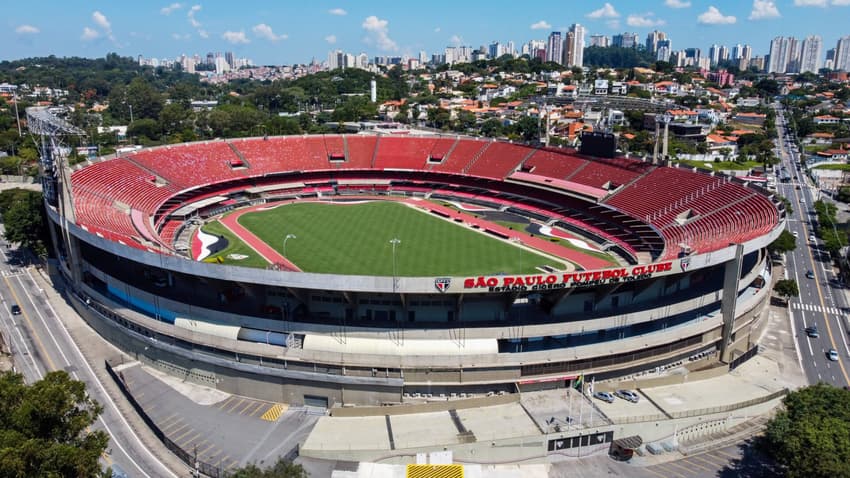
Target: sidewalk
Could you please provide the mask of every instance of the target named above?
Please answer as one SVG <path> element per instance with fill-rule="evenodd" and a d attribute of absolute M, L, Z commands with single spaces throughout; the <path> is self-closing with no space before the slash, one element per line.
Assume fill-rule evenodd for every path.
<path fill-rule="evenodd" d="M 119 350 L 104 340 L 84 322 L 59 291 L 64 291 L 65 287 L 61 281 L 54 284 L 43 269 L 35 270 L 31 268 L 33 279 L 43 291 L 44 295 L 56 311 L 92 369 L 114 403 L 137 435 L 154 456 L 173 472 L 179 476 L 190 476 L 191 469 L 167 450 L 162 443 L 151 432 L 129 403 L 105 370 L 104 365 L 106 359 L 121 354 Z"/>

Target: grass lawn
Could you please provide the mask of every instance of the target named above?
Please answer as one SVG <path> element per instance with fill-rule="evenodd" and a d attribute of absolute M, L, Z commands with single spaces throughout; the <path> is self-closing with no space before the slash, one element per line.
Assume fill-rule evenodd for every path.
<path fill-rule="evenodd" d="M 813 167 L 812 169 L 833 170 L 850 171 L 850 164 L 827 164 L 825 165 L 818 165 Z"/>
<path fill-rule="evenodd" d="M 482 233 L 476 232 L 401 204 L 387 201 L 376 201 L 362 204 L 339 205 L 315 203 L 297 203 L 277 207 L 271 210 L 247 213 L 239 217 L 240 224 L 282 253 L 283 239 L 288 233 L 297 236 L 287 242 L 286 256 L 303 270 L 309 272 L 393 276 L 393 253 L 391 239 L 397 238 L 401 241 L 396 247 L 396 274 L 400 276 L 416 276 L 463 275 L 537 272 L 536 267 L 547 264 L 562 270 L 563 264 Z"/>
<path fill-rule="evenodd" d="M 268 262 L 264 259 L 253 249 L 219 222 L 215 221 L 204 225 L 201 229 L 205 232 L 212 235 L 223 236 L 228 240 L 228 247 L 216 254 L 210 256 L 203 262 L 215 262 L 217 257 L 221 258 L 223 264 L 243 266 L 248 267 L 263 268 L 267 266 Z M 235 260 L 226 258 L 228 254 L 241 254 L 249 257 L 242 260 Z"/>
<path fill-rule="evenodd" d="M 716 162 L 706 162 L 690 160 L 682 160 L 676 162 L 680 164 L 684 164 L 689 166 L 715 170 L 749 170 L 755 167 L 762 166 L 762 162 L 754 161 L 738 162 L 732 161 Z"/>

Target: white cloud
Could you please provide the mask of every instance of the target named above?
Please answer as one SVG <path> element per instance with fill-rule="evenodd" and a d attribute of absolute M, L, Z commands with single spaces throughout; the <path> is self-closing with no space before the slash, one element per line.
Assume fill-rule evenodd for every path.
<path fill-rule="evenodd" d="M 692 5 L 690 1 L 678 0 L 665 0 L 665 4 L 667 7 L 674 8 L 688 8 Z"/>
<path fill-rule="evenodd" d="M 757 20 L 774 18 L 778 18 L 781 16 L 775 3 L 770 0 L 754 0 L 753 3 L 752 10 L 748 18 L 750 20 Z"/>
<path fill-rule="evenodd" d="M 434 30 L 435 33 L 439 33 L 441 30 L 441 28 L 439 27 L 435 27 Z"/>
<path fill-rule="evenodd" d="M 178 3 L 173 3 L 169 5 L 160 9 L 160 14 L 165 15 L 169 15 L 173 12 L 182 8 L 184 4 Z"/>
<path fill-rule="evenodd" d="M 325 41 L 330 44 L 335 44 L 337 41 L 337 37 L 334 35 L 329 35 L 325 37 Z"/>
<path fill-rule="evenodd" d="M 194 27 L 198 29 L 201 25 L 200 21 L 196 21 L 195 14 L 202 9 L 201 5 L 193 5 L 186 14 L 190 24 Z"/>
<path fill-rule="evenodd" d="M 837 6 L 850 6 L 850 0 L 832 0 L 831 3 L 832 5 Z"/>
<path fill-rule="evenodd" d="M 667 22 L 661 19 L 655 18 L 653 13 L 649 12 L 644 14 L 630 14 L 627 18 L 627 25 L 635 27 L 654 27 L 663 25 Z"/>
<path fill-rule="evenodd" d="M 328 11 L 329 14 L 339 16 L 343 16 L 347 15 L 347 11 L 341 8 L 333 8 Z"/>
<path fill-rule="evenodd" d="M 246 44 L 251 42 L 245 35 L 244 31 L 226 31 L 222 34 L 222 38 L 228 42 L 234 44 Z"/>
<path fill-rule="evenodd" d="M 617 19 L 613 19 L 605 22 L 607 27 L 614 30 L 621 28 L 620 27 L 620 21 Z"/>
<path fill-rule="evenodd" d="M 811 6 L 820 7 L 826 7 L 828 3 L 828 0 L 794 0 L 794 6 L 801 7 L 807 7 Z"/>
<path fill-rule="evenodd" d="M 183 34 L 176 33 L 172 33 L 172 38 L 179 41 L 182 40 L 188 40 L 192 37 L 189 33 Z"/>
<path fill-rule="evenodd" d="M 543 20 L 537 22 L 530 25 L 531 30 L 547 30 L 551 28 L 551 24 Z"/>
<path fill-rule="evenodd" d="M 586 15 L 586 17 L 593 19 L 608 18 L 616 18 L 620 16 L 620 15 L 611 4 L 606 2 L 601 8 L 597 9 Z"/>
<path fill-rule="evenodd" d="M 452 45 L 457 46 L 461 45 L 463 42 L 463 38 L 458 35 L 454 35 L 449 38 L 449 41 Z"/>
<path fill-rule="evenodd" d="M 395 41 L 390 38 L 388 32 L 388 20 L 380 19 L 376 16 L 373 15 L 366 18 L 362 24 L 362 26 L 367 32 L 367 42 L 371 43 L 374 42 L 379 49 L 386 51 L 397 51 L 398 47 Z"/>
<path fill-rule="evenodd" d="M 95 23 L 103 29 L 107 31 L 111 30 L 111 25 L 105 15 L 98 11 L 92 13 L 92 18 Z"/>
<path fill-rule="evenodd" d="M 286 40 L 289 36 L 285 34 L 278 35 L 274 33 L 272 27 L 266 24 L 262 23 L 254 26 L 252 30 L 256 36 L 272 41 Z"/>
<path fill-rule="evenodd" d="M 715 6 L 709 6 L 707 10 L 698 16 L 698 23 L 708 25 L 724 25 L 736 23 L 737 19 L 735 16 L 729 15 L 723 15 Z"/>
<path fill-rule="evenodd" d="M 90 41 L 96 39 L 100 36 L 99 32 L 93 29 L 88 27 L 84 27 L 83 32 L 81 39 L 84 41 Z"/>
<path fill-rule="evenodd" d="M 203 29 L 199 29 L 198 32 L 199 36 L 204 39 L 208 39 L 209 37 L 209 35 L 207 31 Z"/>
<path fill-rule="evenodd" d="M 26 24 L 22 24 L 15 29 L 15 32 L 19 34 L 36 34 L 40 33 L 40 29 L 34 26 Z"/>

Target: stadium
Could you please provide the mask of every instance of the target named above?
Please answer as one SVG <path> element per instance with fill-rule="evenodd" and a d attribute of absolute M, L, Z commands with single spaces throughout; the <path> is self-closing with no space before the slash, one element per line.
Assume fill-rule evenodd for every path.
<path fill-rule="evenodd" d="M 749 352 L 768 321 L 762 316 L 769 297 L 770 269 L 766 246 L 779 235 L 785 220 L 784 205 L 763 188 L 736 178 L 606 154 L 591 147 L 607 138 L 586 137 L 581 151 L 461 137 L 371 134 L 247 138 L 171 145 L 100 158 L 68 167 L 59 156 L 45 162 L 45 197 L 60 269 L 73 291 L 72 304 L 102 336 L 130 355 L 181 378 L 237 394 L 272 401 L 325 407 L 394 404 L 429 396 L 478 396 L 568 386 L 576 379 L 619 377 L 709 355 L 730 363 Z"/>

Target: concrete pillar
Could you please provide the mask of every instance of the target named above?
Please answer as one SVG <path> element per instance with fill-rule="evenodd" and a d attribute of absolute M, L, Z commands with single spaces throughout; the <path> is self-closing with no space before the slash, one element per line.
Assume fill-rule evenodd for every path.
<path fill-rule="evenodd" d="M 731 351 L 729 347 L 731 343 L 731 337 L 735 322 L 735 311 L 737 303 L 738 291 L 738 285 L 741 272 L 743 253 L 743 245 L 739 244 L 736 246 L 735 257 L 725 264 L 724 278 L 721 305 L 721 312 L 723 320 L 722 331 L 722 338 L 720 350 L 720 359 L 727 363 L 731 361 Z"/>

